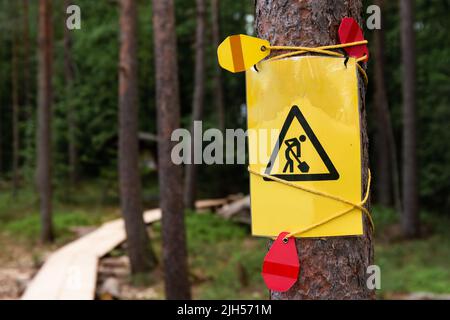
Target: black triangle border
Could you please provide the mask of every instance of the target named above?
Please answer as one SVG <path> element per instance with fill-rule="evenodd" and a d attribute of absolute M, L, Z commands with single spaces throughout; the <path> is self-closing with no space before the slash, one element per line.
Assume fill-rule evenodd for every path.
<path fill-rule="evenodd" d="M 270 175 L 286 181 L 313 181 L 334 180 L 338 180 L 340 176 L 334 165 L 311 128 L 297 105 L 293 105 L 284 123 L 276 144 L 271 154 L 270 160 L 266 167 L 265 172 L 266 175 Z M 297 119 L 319 155 L 329 172 L 330 173 L 302 174 L 277 174 L 271 175 L 270 173 L 272 169 L 272 164 L 276 160 L 279 150 L 290 127 L 295 117 Z M 264 181 L 274 181 L 269 178 L 264 177 Z"/>

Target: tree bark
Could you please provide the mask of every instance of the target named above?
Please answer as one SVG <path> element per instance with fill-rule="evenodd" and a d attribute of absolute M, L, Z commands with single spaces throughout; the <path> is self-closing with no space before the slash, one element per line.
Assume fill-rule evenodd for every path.
<path fill-rule="evenodd" d="M 372 234 L 369 222 L 364 215 L 364 235 L 357 237 L 333 237 L 316 239 L 306 238 L 296 240 L 297 247 L 301 269 L 298 282 L 288 291 L 283 293 L 277 292 L 270 292 L 271 299 L 373 299 L 375 295 L 374 291 L 368 289 L 366 285 L 366 268 L 373 263 L 373 253 Z M 272 45 L 316 46 L 335 44 L 339 43 L 337 31 L 342 17 L 353 17 L 361 24 L 361 18 L 360 14 L 362 7 L 361 0 L 338 0 L 333 2 L 322 0 L 305 0 L 267 1 L 257 0 L 255 20 L 257 32 L 260 38 L 269 40 Z M 368 170 L 368 141 L 365 117 L 365 88 L 363 82 L 359 76 L 361 143 L 362 190 L 366 190 L 367 186 Z"/>
<path fill-rule="evenodd" d="M 217 63 L 216 65 L 213 82 L 214 82 L 214 93 L 217 113 L 219 129 L 223 132 L 225 132 L 225 117 L 224 102 L 223 91 L 222 74 L 222 70 Z M 220 35 L 220 0 L 211 0 L 212 32 L 213 43 L 213 47 L 216 48 L 219 46 L 221 38 Z"/>
<path fill-rule="evenodd" d="M 377 164 L 377 192 L 378 200 L 382 205 L 387 206 L 392 205 L 392 196 L 397 212 L 401 213 L 401 198 L 399 184 L 399 177 L 397 152 L 394 133 L 392 125 L 386 88 L 384 63 L 385 65 L 384 50 L 385 43 L 384 34 L 384 24 L 383 22 L 380 30 L 374 30 L 374 49 L 375 63 L 374 67 L 375 89 L 375 106 L 377 122 L 377 140 L 375 145 Z M 383 0 L 378 0 L 373 3 L 383 8 Z"/>
<path fill-rule="evenodd" d="M 17 32 L 16 30 L 13 31 L 12 52 L 11 83 L 12 83 L 12 135 L 13 139 L 12 144 L 12 191 L 13 197 L 16 197 L 19 185 L 19 145 L 20 141 L 19 130 L 19 94 L 18 71 L 18 66 L 19 44 Z"/>
<path fill-rule="evenodd" d="M 173 0 L 152 0 L 153 6 L 153 19 L 156 80 L 156 92 L 158 139 L 158 168 L 160 191 L 160 205 L 162 212 L 162 231 L 165 290 L 167 299 L 190 299 L 191 295 L 188 274 L 187 254 L 183 202 L 182 168 L 174 164 L 171 159 L 171 151 L 175 143 L 171 141 L 171 133 L 180 126 L 180 114 L 179 91 L 174 5 Z"/>
<path fill-rule="evenodd" d="M 24 104 L 27 109 L 26 115 L 27 120 L 31 118 L 31 115 L 29 110 L 31 107 L 31 102 L 30 79 L 30 53 L 29 30 L 29 0 L 23 0 L 23 43 L 24 75 L 23 89 L 24 93 Z"/>
<path fill-rule="evenodd" d="M 68 138 L 69 172 L 70 185 L 74 187 L 77 181 L 77 167 L 78 157 L 76 145 L 76 118 L 75 109 L 71 101 L 71 96 L 68 94 L 72 88 L 75 75 L 75 67 L 72 55 L 72 42 L 71 31 L 66 26 L 66 8 L 72 4 L 72 0 L 64 0 L 64 5 L 64 71 L 66 86 L 66 92 L 69 99 L 66 100 L 68 108 L 67 118 L 68 124 Z"/>
<path fill-rule="evenodd" d="M 4 113 L 3 110 L 2 97 L 3 89 L 4 88 L 0 87 L 0 181 L 1 181 L 3 173 L 3 124 L 3 117 Z M 4 67 L 3 66 L 2 63 L 4 62 L 0 61 L 0 68 Z M 0 46 L 0 56 L 2 56 L 2 49 Z M 1 34 L 0 35 L 0 41 L 2 41 L 3 40 Z M 3 81 L 3 79 L 0 74 L 0 81 Z"/>
<path fill-rule="evenodd" d="M 0 88 L 0 181 L 1 181 L 3 173 L 3 123 L 4 119 L 3 104 L 3 97 L 4 89 L 1 85 Z M 5 62 L 0 60 L 0 69 L 4 69 L 3 68 Z M 4 48 L 0 45 L 0 56 L 3 56 L 3 52 Z M 0 33 L 0 41 L 2 44 L 4 39 L 3 37 L 3 33 Z M 4 80 L 1 73 L 0 76 L 0 80 L 3 84 Z M 4 5 L 4 3 L 1 4 Z"/>
<path fill-rule="evenodd" d="M 416 111 L 415 88 L 416 75 L 415 54 L 415 38 L 413 26 L 414 22 L 414 14 L 413 1 L 407 0 L 400 0 L 401 28 L 401 39 L 403 70 L 403 80 L 402 84 L 403 96 L 403 199 L 402 228 L 405 237 L 411 238 L 419 235 L 419 211 L 418 188 L 417 163 L 417 157 L 416 148 L 417 144 L 416 133 Z"/>
<path fill-rule="evenodd" d="M 41 241 L 46 242 L 53 241 L 52 208 L 52 190 L 51 181 L 52 177 L 51 168 L 51 132 L 52 86 L 52 73 L 53 51 L 52 45 L 53 31 L 52 25 L 51 2 L 48 0 L 40 0 L 39 5 L 39 23 L 38 78 L 38 106 L 37 149 L 37 186 L 39 194 L 41 219 Z"/>
<path fill-rule="evenodd" d="M 120 51 L 119 74 L 119 165 L 121 204 L 122 214 L 124 218 L 127 237 L 127 250 L 133 274 L 145 272 L 156 265 L 156 257 L 151 249 L 148 236 L 142 214 L 141 185 L 139 170 L 138 121 L 137 60 L 137 13 L 135 0 L 120 0 Z"/>
<path fill-rule="evenodd" d="M 196 0 L 197 23 L 196 30 L 195 55 L 194 93 L 192 106 L 192 119 L 191 136 L 194 137 L 194 121 L 198 121 L 202 119 L 204 101 L 205 63 L 205 0 Z M 197 188 L 197 166 L 194 162 L 194 144 L 198 142 L 193 142 L 191 145 L 191 164 L 186 164 L 185 196 L 185 206 L 191 209 L 195 209 L 195 204 Z"/>
<path fill-rule="evenodd" d="M 31 80 L 30 76 L 31 72 L 30 51 L 29 21 L 29 0 L 23 0 L 22 4 L 23 14 L 23 83 L 24 101 L 23 105 L 24 111 L 24 119 L 26 124 L 25 129 L 23 143 L 23 147 L 25 151 L 24 158 L 24 166 L 26 169 L 33 167 L 33 156 L 32 152 L 34 135 L 34 124 L 31 87 Z"/>

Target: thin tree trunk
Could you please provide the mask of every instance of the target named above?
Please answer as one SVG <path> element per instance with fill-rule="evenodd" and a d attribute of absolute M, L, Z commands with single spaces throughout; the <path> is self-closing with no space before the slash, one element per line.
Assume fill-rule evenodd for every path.
<path fill-rule="evenodd" d="M 52 86 L 52 69 L 53 55 L 52 42 L 53 34 L 52 25 L 51 2 L 48 0 L 40 0 L 39 5 L 39 29 L 38 72 L 38 106 L 37 151 L 37 186 L 39 194 L 41 218 L 41 241 L 46 242 L 53 241 L 52 208 L 52 190 L 51 181 L 52 177 L 51 170 L 51 132 Z"/>
<path fill-rule="evenodd" d="M 1 98 L 2 88 L 0 88 L 0 181 L 1 181 L 3 173 L 3 138 L 2 140 L 3 134 L 3 109 L 2 102 Z M 1 64 L 0 62 L 0 66 L 1 68 Z M 0 79 L 1 81 L 1 77 Z"/>
<path fill-rule="evenodd" d="M 72 40 L 71 31 L 65 26 L 65 14 L 64 16 L 64 71 L 66 86 L 66 91 L 69 98 L 66 102 L 68 105 L 68 112 L 67 116 L 68 126 L 68 143 L 69 165 L 69 176 L 71 187 L 75 186 L 77 179 L 77 166 L 78 158 L 76 144 L 76 120 L 75 109 L 71 101 L 69 93 L 73 86 L 75 67 L 72 55 Z M 66 12 L 66 8 L 72 4 L 72 0 L 65 0 L 64 5 L 64 13 Z"/>
<path fill-rule="evenodd" d="M 4 91 L 4 87 L 0 86 L 0 181 L 1 181 L 3 173 L 3 119 L 4 115 L 3 108 L 3 99 L 2 95 Z M 4 64 L 5 62 L 0 59 L 0 70 L 3 70 Z M 4 38 L 3 37 L 3 33 L 0 32 L 0 43 L 3 43 Z M 0 57 L 2 57 L 4 48 L 0 45 Z M 3 78 L 2 73 L 0 73 L 0 83 L 4 83 L 4 79 Z M 4 7 L 4 1 L 0 4 Z"/>
<path fill-rule="evenodd" d="M 215 70 L 214 77 L 214 93 L 217 112 L 218 122 L 219 129 L 223 132 L 225 132 L 225 119 L 224 100 L 223 93 L 222 74 L 222 70 L 217 63 Z M 220 5 L 220 0 L 211 0 L 212 32 L 213 44 L 214 48 L 218 47 L 220 43 Z"/>
<path fill-rule="evenodd" d="M 30 53 L 29 32 L 29 0 L 23 0 L 23 55 L 24 63 L 23 61 L 24 68 L 23 73 L 24 71 L 24 80 L 23 84 L 24 96 L 24 104 L 28 110 L 31 106 L 31 100 L 30 93 L 31 95 L 30 86 L 30 56 L 29 51 Z M 31 118 L 30 112 L 28 111 L 26 112 L 27 120 Z"/>
<path fill-rule="evenodd" d="M 0 181 L 1 181 L 3 173 L 3 138 L 2 140 L 3 134 L 3 115 L 4 115 L 3 111 L 2 98 L 3 89 L 0 85 Z M 0 73 L 0 83 L 3 83 L 3 79 Z M 0 70 L 3 66 L 2 63 L 4 62 L 0 61 Z M 0 46 L 0 56 L 2 56 L 2 49 Z M 0 33 L 0 41 L 3 40 Z"/>
<path fill-rule="evenodd" d="M 302 270 L 299 276 L 299 281 L 286 293 L 271 292 L 271 299 L 371 299 L 375 298 L 374 291 L 368 289 L 366 285 L 366 268 L 373 263 L 373 249 L 371 228 L 369 223 L 364 216 L 364 235 L 359 237 L 333 237 L 318 239 L 305 238 L 296 240 L 297 247 Z M 337 31 L 342 17 L 352 17 L 361 22 L 361 14 L 362 5 L 360 0 L 341 0 L 330 2 L 326 1 L 308 0 L 268 1 L 256 0 L 256 8 L 255 23 L 259 37 L 269 40 L 272 45 L 319 46 L 339 43 Z M 359 77 L 361 141 L 362 160 L 362 190 L 366 190 L 368 174 L 368 141 L 365 117 L 365 90 L 363 82 Z"/>
<path fill-rule="evenodd" d="M 417 157 L 416 148 L 417 144 L 416 131 L 416 111 L 415 88 L 416 73 L 415 56 L 415 38 L 413 26 L 414 22 L 414 14 L 413 1 L 409 0 L 400 0 L 402 61 L 403 65 L 403 135 L 403 201 L 402 228 L 405 237 L 411 238 L 419 235 L 419 212 L 418 189 L 417 162 Z"/>
<path fill-rule="evenodd" d="M 142 213 L 141 186 L 139 167 L 138 123 L 137 61 L 137 9 L 135 0 L 120 0 L 120 45 L 119 80 L 119 164 L 121 203 L 122 214 L 124 218 L 127 237 L 127 249 L 132 272 L 136 274 L 147 271 L 156 265 L 156 258 L 151 248 Z"/>
<path fill-rule="evenodd" d="M 202 119 L 204 101 L 205 81 L 205 0 L 196 0 L 197 22 L 196 31 L 195 54 L 194 94 L 193 100 L 191 136 L 194 137 L 194 121 L 198 121 Z M 185 196 L 185 206 L 191 209 L 195 209 L 195 204 L 197 188 L 197 166 L 194 162 L 194 145 L 197 141 L 191 144 L 191 164 L 186 165 Z"/>
<path fill-rule="evenodd" d="M 374 67 L 375 87 L 375 106 L 377 118 L 377 140 L 375 144 L 376 150 L 378 182 L 377 185 L 377 193 L 380 203 L 386 206 L 390 205 L 393 197 L 395 207 L 398 213 L 401 213 L 401 206 L 397 152 L 394 133 L 392 125 L 386 88 L 384 64 L 385 64 L 384 51 L 385 42 L 384 37 L 384 22 L 381 29 L 374 31 L 374 49 L 375 63 Z M 383 8 L 383 0 L 378 0 L 373 3 Z"/>
<path fill-rule="evenodd" d="M 182 168 L 174 164 L 171 159 L 171 151 L 175 143 L 171 141 L 171 133 L 180 126 L 180 114 L 179 91 L 174 5 L 173 0 L 152 0 L 153 6 L 153 18 L 154 40 L 156 72 L 156 92 L 158 139 L 158 169 L 160 189 L 160 205 L 162 212 L 163 258 L 166 299 L 191 299 L 188 273 L 187 254 L 183 202 Z"/>
<path fill-rule="evenodd" d="M 31 102 L 30 71 L 31 66 L 30 59 L 29 13 L 29 0 L 23 0 L 22 4 L 23 14 L 23 77 L 24 107 L 24 119 L 26 123 L 24 137 L 24 143 L 23 143 L 25 152 L 24 157 L 24 167 L 28 169 L 33 166 L 33 157 L 31 150 L 33 144 L 32 142 L 34 129 L 32 123 L 34 122 L 33 115 L 33 107 Z"/>
<path fill-rule="evenodd" d="M 17 31 L 14 29 L 13 34 L 12 61 L 11 75 L 12 83 L 12 136 L 13 138 L 12 143 L 13 147 L 12 150 L 12 189 L 13 197 L 16 197 L 19 185 L 19 128 L 19 95 L 18 72 L 18 65 L 19 45 Z"/>

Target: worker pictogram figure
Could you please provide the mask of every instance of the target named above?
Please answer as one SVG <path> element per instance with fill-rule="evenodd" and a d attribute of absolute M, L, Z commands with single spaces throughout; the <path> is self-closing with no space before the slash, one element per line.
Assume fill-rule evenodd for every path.
<path fill-rule="evenodd" d="M 292 138 L 285 141 L 287 147 L 285 151 L 286 165 L 284 166 L 283 173 L 285 173 L 288 169 L 291 174 L 294 169 L 294 161 L 296 162 L 299 170 L 303 173 L 309 172 L 309 166 L 306 161 L 301 161 L 302 152 L 301 143 L 306 141 L 306 135 L 302 135 L 298 138 Z"/>

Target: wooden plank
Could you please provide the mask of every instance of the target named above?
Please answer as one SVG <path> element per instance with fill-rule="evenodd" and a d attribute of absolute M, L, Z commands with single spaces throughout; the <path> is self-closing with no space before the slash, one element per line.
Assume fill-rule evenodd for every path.
<path fill-rule="evenodd" d="M 27 288 L 22 297 L 23 300 L 94 300 L 97 276 L 98 259 L 105 255 L 126 240 L 126 238 L 123 219 L 117 219 L 104 224 L 96 230 L 70 243 L 51 254 Z M 147 225 L 161 219 L 161 209 L 154 209 L 144 212 L 144 220 Z"/>
<path fill-rule="evenodd" d="M 223 217 L 227 219 L 229 219 L 236 214 L 244 210 L 250 210 L 250 196 L 245 197 L 228 204 L 223 206 L 222 208 L 218 210 L 218 214 Z"/>
<path fill-rule="evenodd" d="M 220 207 L 227 204 L 228 203 L 228 199 L 224 198 L 220 199 L 211 199 L 199 200 L 195 202 L 196 209 L 207 209 Z"/>

